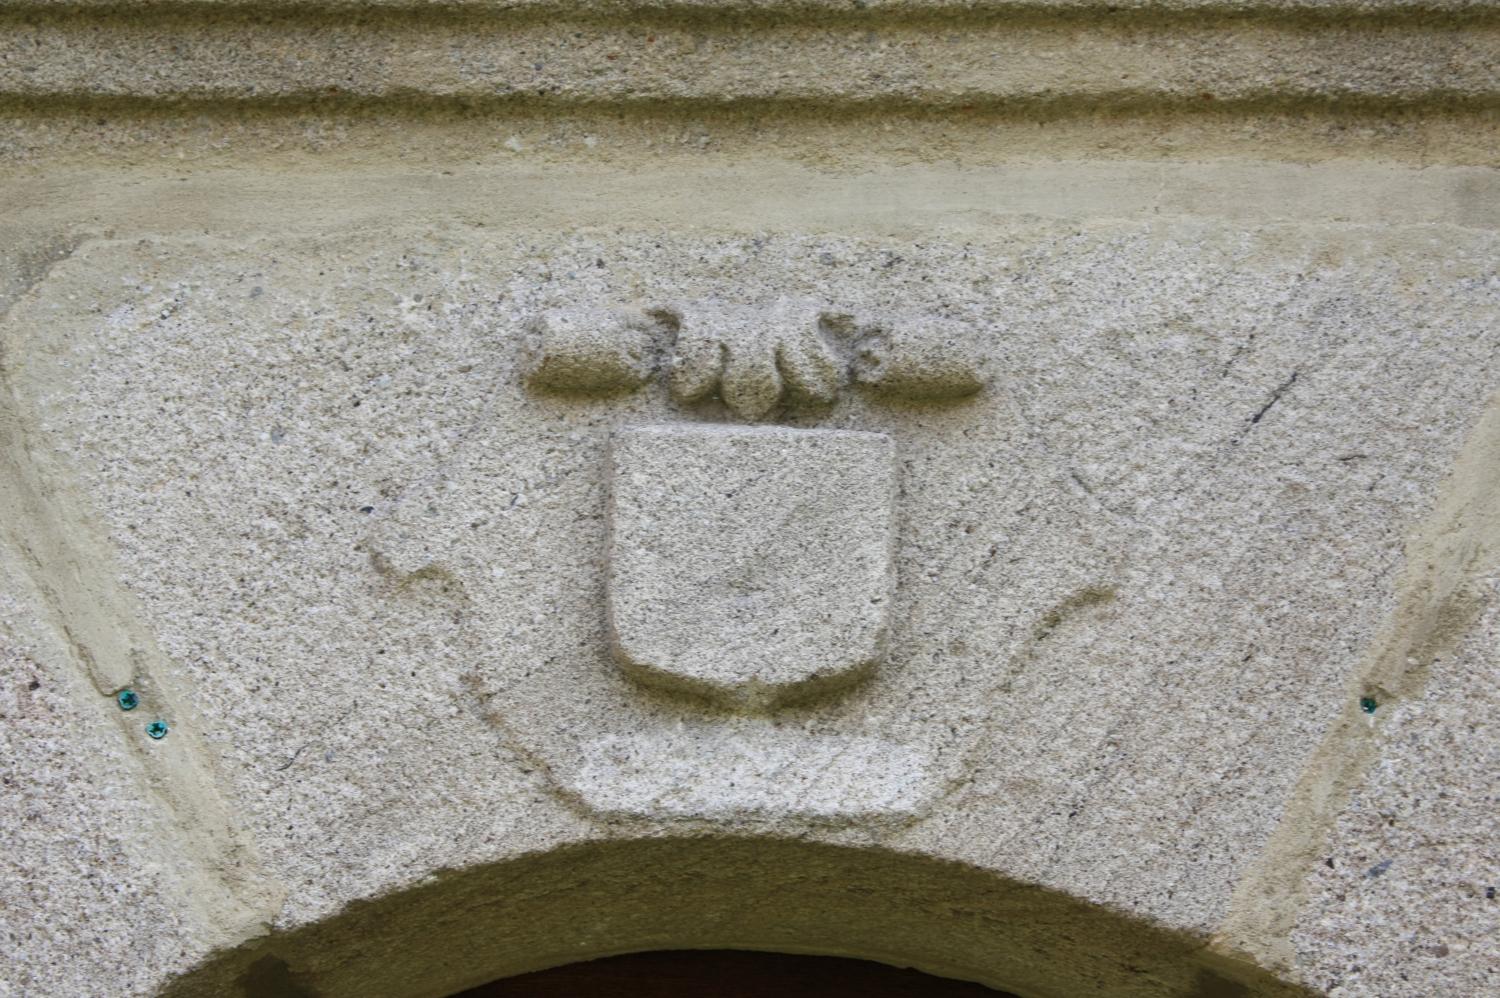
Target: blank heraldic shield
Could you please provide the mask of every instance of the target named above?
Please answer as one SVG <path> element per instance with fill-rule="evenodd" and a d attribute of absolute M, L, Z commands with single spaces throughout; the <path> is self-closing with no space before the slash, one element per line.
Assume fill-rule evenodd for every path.
<path fill-rule="evenodd" d="M 612 439 L 608 611 L 614 656 L 634 677 L 662 688 L 701 695 L 737 709 L 768 708 L 858 680 L 881 656 L 894 580 L 892 558 L 896 477 L 893 441 L 882 433 L 720 425 L 676 424 L 617 429 Z"/>

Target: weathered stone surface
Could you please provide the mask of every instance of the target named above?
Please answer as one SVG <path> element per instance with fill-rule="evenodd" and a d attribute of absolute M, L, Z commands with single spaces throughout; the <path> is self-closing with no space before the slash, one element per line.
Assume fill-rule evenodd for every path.
<path fill-rule="evenodd" d="M 894 399 L 920 402 L 960 400 L 979 392 L 985 384 L 984 361 L 974 333 L 960 323 L 933 315 L 907 314 L 881 315 L 863 323 L 853 319 L 854 380 L 878 394 Z"/>
<path fill-rule="evenodd" d="M 567 395 L 608 395 L 641 387 L 657 370 L 663 333 L 655 320 L 638 310 L 589 308 L 585 306 L 545 313 L 533 320 L 527 383 L 536 390 Z"/>
<path fill-rule="evenodd" d="M 995 364 L 995 388 L 957 406 L 893 407 L 853 392 L 805 425 L 888 434 L 902 457 L 897 599 L 887 663 L 870 684 L 787 718 L 814 760 L 829 736 L 925 760 L 897 826 L 819 810 L 815 798 L 781 800 L 776 829 L 957 859 L 1207 936 L 1229 916 L 1236 885 L 1275 828 L 1302 765 L 1346 697 L 1396 597 L 1405 535 L 1423 520 L 1493 386 L 1493 236 L 1477 230 L 1276 225 L 1254 230 L 1202 220 L 1051 224 L 1014 219 L 985 239 L 907 241 L 868 234 L 441 234 L 403 229 L 242 240 L 85 241 L 10 313 L 4 342 L 25 423 L 103 517 L 145 619 L 192 689 L 226 789 L 289 900 L 271 916 L 286 931 L 427 876 L 621 828 L 750 831 L 767 811 L 707 797 L 653 811 L 639 795 L 614 805 L 598 796 L 598 747 L 641 733 L 691 765 L 692 735 L 652 740 L 699 711 L 645 694 L 611 660 L 604 616 L 608 440 L 616 428 L 690 418 L 659 381 L 613 400 L 552 400 L 524 391 L 520 356 L 528 321 L 548 308 L 652 292 L 670 298 L 806 294 L 878 314 L 945 303 Z"/>
<path fill-rule="evenodd" d="M 148 752 L 143 726 L 155 705 L 147 703 L 136 716 L 120 720 L 113 699 L 98 695 L 81 671 L 71 668 L 29 585 L 0 560 L 0 843 L 0 937 L 7 955 L 0 983 L 2 995 L 149 994 L 169 975 L 186 971 L 213 947 L 227 941 L 214 924 L 211 901 L 195 894 L 203 885 L 192 878 L 192 865 L 180 855 L 168 804 L 143 778 L 129 745 Z"/>
<path fill-rule="evenodd" d="M 916 965 L 1044 998 L 1328 994 L 1345 998 L 1489 993 L 1496 973 L 1495 688 L 1500 558 L 1500 175 L 1494 168 L 1497 8 L 1469 0 L 884 0 L 620 0 L 584 9 L 547 0 L 142 3 L 40 0 L 0 6 L 0 806 L 0 994 L 438 996 L 500 974 L 635 948 L 729 945 L 841 953 Z M 123 713 L 111 695 L 128 684 L 142 705 Z"/>
<path fill-rule="evenodd" d="M 1359 684 L 1359 712 L 1348 711 L 1303 775 L 1296 808 L 1302 827 L 1290 822 L 1267 854 L 1291 870 L 1312 870 L 1298 887 L 1311 897 L 1301 911 L 1259 929 L 1266 936 L 1285 937 L 1305 980 L 1332 995 L 1482 994 L 1494 989 L 1500 969 L 1493 950 L 1500 923 L 1496 872 L 1500 842 L 1484 815 L 1494 810 L 1500 766 L 1500 730 L 1494 722 L 1500 658 L 1500 622 L 1496 608 L 1496 553 L 1500 548 L 1500 412 L 1492 408 L 1472 435 L 1450 476 L 1437 509 L 1412 543 L 1415 568 L 1389 632 Z"/>
<path fill-rule="evenodd" d="M 819 408 L 833 404 L 848 375 L 849 362 L 826 335 L 824 312 L 811 300 L 776 297 L 759 302 L 695 301 L 673 309 L 677 327 L 669 378 L 674 399 L 687 404 L 717 398 L 737 417 L 751 421 L 768 417 L 778 406 Z"/>
<path fill-rule="evenodd" d="M 1090 19 L 1035 8 L 1012 18 L 952 5 L 938 15 L 952 30 L 937 29 L 923 12 L 784 10 L 780 16 L 697 18 L 657 7 L 614 18 L 572 13 L 549 17 L 415 16 L 392 13 L 345 19 L 306 9 L 272 18 L 227 11 L 215 18 L 170 7 L 101 14 L 66 9 L 0 17 L 0 100 L 109 102 L 113 100 L 273 103 L 403 101 L 417 94 L 431 102 L 465 104 L 719 103 L 737 101 L 863 105 L 874 103 L 958 108 L 1011 103 L 1046 109 L 1077 101 L 1180 106 L 1204 102 L 1465 102 L 1491 108 L 1500 92 L 1497 31 L 1490 6 L 1474 4 L 1463 21 L 1412 8 L 1399 32 L 1376 18 L 1288 18 L 1268 4 L 1254 17 L 1163 18 L 1124 11 Z"/>
<path fill-rule="evenodd" d="M 663 817 L 758 823 L 771 826 L 787 820 L 837 826 L 860 822 L 888 822 L 917 818 L 930 807 L 935 785 L 929 770 L 931 761 L 918 748 L 891 741 L 853 737 L 820 737 L 759 722 L 715 720 L 632 736 L 607 736 L 585 747 L 582 763 L 571 783 L 587 806 L 603 815 L 641 820 Z"/>
<path fill-rule="evenodd" d="M 893 596 L 896 480 L 894 447 L 885 434 L 763 427 L 669 425 L 618 429 L 610 441 L 608 603 L 611 645 L 619 662 L 646 683 L 707 696 L 729 705 L 757 709 L 846 685 L 876 666 L 885 645 L 887 616 Z"/>
<path fill-rule="evenodd" d="M 1330 995 L 1482 995 L 1496 990 L 1500 967 L 1494 958 L 1494 941 L 1500 934 L 1500 854 L 1490 816 L 1499 804 L 1500 738 L 1494 719 L 1500 711 L 1495 677 L 1500 667 L 1500 633 L 1491 592 L 1489 612 L 1453 650 L 1431 664 L 1433 680 L 1414 702 L 1392 697 L 1364 720 L 1379 746 L 1379 759 L 1358 787 L 1328 840 L 1315 842 L 1308 905 L 1300 912 L 1294 938 L 1307 981 Z"/>

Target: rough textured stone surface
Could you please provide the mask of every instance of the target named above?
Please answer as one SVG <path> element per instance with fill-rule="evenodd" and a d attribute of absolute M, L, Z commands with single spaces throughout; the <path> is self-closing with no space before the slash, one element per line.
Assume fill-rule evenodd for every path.
<path fill-rule="evenodd" d="M 635 736 L 607 736 L 587 746 L 574 784 L 581 799 L 590 809 L 609 816 L 647 819 L 658 816 L 688 819 L 709 817 L 721 821 L 772 823 L 786 819 L 823 825 L 846 825 L 861 821 L 907 820 L 920 816 L 931 804 L 930 761 L 918 747 L 877 739 L 809 736 L 806 732 L 718 720 Z"/>
<path fill-rule="evenodd" d="M 1493 609 L 1453 652 L 1434 665 L 1434 677 L 1418 701 L 1390 703 L 1367 720 L 1381 742 L 1379 760 L 1348 805 L 1311 876 L 1311 900 L 1299 919 L 1296 941 L 1311 981 L 1333 995 L 1480 995 L 1494 992 L 1500 984 L 1494 941 L 1500 934 L 1500 849 L 1491 819 L 1500 801 L 1500 737 L 1496 734 L 1497 698 L 1495 678 L 1500 658 L 1500 629 Z"/>
<path fill-rule="evenodd" d="M 1036 996 L 1483 995 L 1495 987 L 1496 570 L 1500 570 L 1500 178 L 1493 166 L 1496 13 L 1490 4 L 1338 2 L 992 3 L 623 3 L 579 13 L 524 2 L 267 11 L 264 5 L 31 4 L 0 19 L 0 739 L 4 739 L 0 901 L 3 994 L 438 996 L 503 973 L 644 947 L 741 946 L 837 953 L 907 963 Z M 677 617 L 656 606 L 614 620 L 649 646 L 709 610 L 701 636 L 722 645 L 736 605 L 691 570 L 744 553 L 775 564 L 765 611 L 851 674 L 798 696 L 738 697 L 748 676 L 795 666 L 774 647 L 728 648 L 718 701 L 631 678 L 610 647 L 613 565 L 668 552 L 629 592 L 671 591 Z M 879 586 L 878 551 L 893 572 L 879 663 L 830 616 Z M 651 474 L 612 511 L 611 462 Z M 696 517 L 729 481 L 751 490 L 729 515 Z M 781 528 L 792 496 L 816 515 Z M 112 695 L 128 684 L 143 706 L 122 713 Z M 743 462 L 713 449 L 747 440 Z"/>
<path fill-rule="evenodd" d="M 605 634 L 606 448 L 612 428 L 686 417 L 660 382 L 619 400 L 549 400 L 524 391 L 520 359 L 528 321 L 548 308 L 651 290 L 669 296 L 793 291 L 869 311 L 938 306 L 981 335 L 999 373 L 993 390 L 958 405 L 894 407 L 853 394 L 803 424 L 886 433 L 903 457 L 897 600 L 888 666 L 857 694 L 811 705 L 789 719 L 817 757 L 827 736 L 905 747 L 931 763 L 896 825 L 850 819 L 820 834 L 963 860 L 1201 934 L 1215 931 L 1254 852 L 1275 828 L 1302 764 L 1335 714 L 1393 604 L 1407 535 L 1423 518 L 1487 399 L 1496 356 L 1491 236 L 1479 231 L 1276 226 L 1252 230 L 1205 220 L 1054 225 L 1017 219 L 985 240 L 907 242 L 861 235 L 614 233 L 601 237 L 380 231 L 232 240 L 94 240 L 81 245 L 11 311 L 5 347 L 24 419 L 102 514 L 145 618 L 191 686 L 234 808 L 252 829 L 269 875 L 290 889 L 275 923 L 288 930 L 427 875 L 596 832 L 589 802 L 601 740 L 679 727 L 699 710 L 652 697 L 617 672 Z M 629 819 L 745 830 L 767 821 L 766 811 L 687 802 Z M 812 783 L 772 821 L 809 835 L 826 820 L 831 782 Z"/>
<path fill-rule="evenodd" d="M 897 314 L 876 316 L 862 323 L 855 319 L 853 344 L 856 352 L 852 376 L 861 385 L 882 396 L 898 400 L 925 401 L 946 401 L 962 399 L 981 391 L 985 382 L 983 351 L 976 344 L 977 337 L 961 323 L 931 315 Z"/>
<path fill-rule="evenodd" d="M 143 780 L 129 745 L 146 752 L 144 730 L 151 704 L 117 725 L 109 712 L 120 713 L 113 701 L 88 690 L 85 678 L 68 668 L 66 655 L 38 613 L 36 595 L 25 580 L 0 566 L 0 841 L 0 936 L 8 956 L 0 981 L 0 995 L 148 994 L 168 975 L 187 970 L 219 941 L 207 912 L 195 902 L 193 881 L 176 848 L 176 834 L 164 803 Z"/>
<path fill-rule="evenodd" d="M 753 709 L 820 694 L 853 681 L 876 665 L 885 646 L 888 610 L 893 597 L 896 481 L 893 442 L 880 433 L 718 425 L 629 427 L 614 432 L 609 452 L 609 534 L 607 597 L 611 645 L 620 664 L 643 681 Z"/>
<path fill-rule="evenodd" d="M 389 102 L 420 96 L 440 103 L 571 104 L 607 101 L 690 104 L 741 101 L 873 103 L 950 107 L 1015 103 L 1043 108 L 1081 100 L 1131 105 L 1290 100 L 1347 102 L 1440 100 L 1492 106 L 1500 89 L 1500 32 L 1489 18 L 1446 23 L 1441 17 L 1414 18 L 1395 32 L 1374 19 L 1178 18 L 1116 16 L 1001 19 L 950 11 L 951 30 L 934 29 L 928 18 L 855 12 L 853 16 L 683 18 L 647 12 L 615 20 L 563 15 L 545 19 L 383 16 L 332 20 L 318 12 L 270 19 L 230 12 L 211 19 L 166 8 L 122 15 L 66 12 L 12 17 L 0 41 L 0 97 L 15 101 L 140 99 L 263 103 L 316 101 Z"/>
<path fill-rule="evenodd" d="M 637 310 L 581 308 L 544 313 L 533 322 L 527 383 L 533 389 L 567 395 L 607 395 L 637 389 L 656 372 L 662 332 L 655 321 Z"/>
<path fill-rule="evenodd" d="M 780 405 L 817 408 L 832 405 L 848 375 L 848 364 L 825 332 L 825 315 L 812 300 L 774 298 L 758 302 L 697 301 L 673 308 L 677 328 L 669 376 L 672 394 L 677 401 L 690 404 L 712 398 L 722 402 L 735 417 L 753 421 L 767 417 Z"/>

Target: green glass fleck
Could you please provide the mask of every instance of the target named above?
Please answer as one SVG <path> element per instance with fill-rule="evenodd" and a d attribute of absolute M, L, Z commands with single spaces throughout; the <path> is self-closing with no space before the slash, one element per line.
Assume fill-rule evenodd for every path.
<path fill-rule="evenodd" d="M 1362 711 L 1367 714 L 1373 714 L 1377 711 L 1378 703 L 1374 698 L 1366 696 L 1361 698 L 1359 703 Z"/>
<path fill-rule="evenodd" d="M 165 737 L 168 732 L 168 726 L 165 721 L 157 720 L 146 725 L 145 729 L 147 734 L 153 739 L 159 740 Z"/>
<path fill-rule="evenodd" d="M 135 709 L 139 703 L 139 697 L 133 690 L 127 689 L 120 690 L 116 697 L 119 708 L 124 711 L 129 711 Z"/>

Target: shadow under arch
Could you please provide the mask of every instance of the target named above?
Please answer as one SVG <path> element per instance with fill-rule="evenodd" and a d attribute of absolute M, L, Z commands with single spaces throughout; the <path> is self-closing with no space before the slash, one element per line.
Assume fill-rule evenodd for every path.
<path fill-rule="evenodd" d="M 162 998 L 437 998 L 507 976 L 615 954 L 666 949 L 739 949 L 858 957 L 976 982 L 1031 998 L 1161 998 L 1237 998 L 1311 994 L 1251 965 L 1232 962 L 1207 951 L 1204 941 L 1113 910 L 964 864 L 881 848 L 752 837 L 659 837 L 578 843 L 481 866 L 442 873 L 416 887 L 350 906 L 320 923 L 262 938 L 218 954 L 168 986 Z"/>

